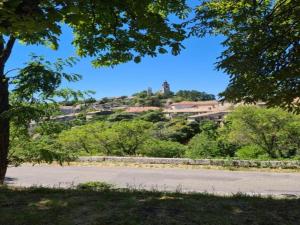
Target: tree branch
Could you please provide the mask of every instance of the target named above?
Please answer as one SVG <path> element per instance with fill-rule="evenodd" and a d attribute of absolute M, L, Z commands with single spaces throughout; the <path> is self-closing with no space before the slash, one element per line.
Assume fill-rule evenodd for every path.
<path fill-rule="evenodd" d="M 0 35 L 0 54 L 4 49 L 4 40 L 3 35 Z"/>
<path fill-rule="evenodd" d="M 9 73 L 13 71 L 20 70 L 22 69 L 19 68 L 13 68 L 15 69 L 11 69 L 7 71 L 6 71 L 4 75 L 7 76 L 8 74 Z M 9 77 L 12 78 L 16 78 L 14 77 Z"/>
<path fill-rule="evenodd" d="M 8 41 L 5 47 L 0 53 L 1 54 L 0 57 L 0 66 L 3 66 L 6 62 L 8 59 L 10 55 L 16 39 L 14 36 L 10 36 Z"/>

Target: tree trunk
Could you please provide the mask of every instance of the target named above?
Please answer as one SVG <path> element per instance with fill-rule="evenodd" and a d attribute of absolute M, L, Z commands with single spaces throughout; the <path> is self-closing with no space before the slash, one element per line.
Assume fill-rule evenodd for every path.
<path fill-rule="evenodd" d="M 5 41 L 4 40 L 3 35 L 0 35 L 0 116 L 2 116 L 2 113 L 9 111 L 9 100 L 8 79 L 4 73 L 5 65 L 10 55 L 16 39 L 15 37 L 11 35 L 5 45 Z M 6 174 L 8 163 L 9 140 L 9 122 L 10 120 L 8 116 L 4 118 L 0 118 L 0 185 L 4 183 L 4 179 Z"/>
<path fill-rule="evenodd" d="M 0 185 L 4 183 L 4 179 L 6 174 L 8 163 L 9 138 L 9 119 L 7 118 L 0 118 Z M 8 81 L 4 74 L 4 65 L 0 67 L 0 114 L 1 116 L 3 112 L 6 112 L 9 108 L 9 100 Z"/>

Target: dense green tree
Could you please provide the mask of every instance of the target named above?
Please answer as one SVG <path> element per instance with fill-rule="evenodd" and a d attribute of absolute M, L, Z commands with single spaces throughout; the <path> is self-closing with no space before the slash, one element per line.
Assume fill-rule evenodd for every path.
<path fill-rule="evenodd" d="M 154 127 L 152 131 L 152 136 L 158 139 L 163 140 L 167 140 L 181 143 L 182 144 L 186 144 L 192 137 L 198 133 L 199 133 L 199 124 L 197 123 L 191 123 L 187 122 L 186 118 L 177 118 L 172 120 L 164 122 L 159 122 L 154 124 Z"/>
<path fill-rule="evenodd" d="M 85 122 L 77 118 L 71 121 L 57 121 L 51 118 L 55 114 L 58 109 L 55 104 L 51 103 L 50 106 L 44 106 L 43 102 L 40 101 L 35 103 L 35 108 L 31 109 L 34 114 L 33 116 L 23 115 L 24 112 L 19 113 L 21 116 L 16 124 L 16 118 L 10 122 L 10 145 L 8 159 L 9 164 L 17 165 L 23 162 L 35 162 L 33 163 L 45 162 L 50 163 L 54 161 L 61 162 L 73 159 L 77 152 L 71 151 L 68 149 L 63 150 L 56 140 L 58 136 L 62 131 L 67 130 L 75 126 L 83 125 Z M 29 122 L 30 117 L 36 121 Z M 54 110 L 49 112 L 49 108 Z M 16 107 L 13 103 L 12 108 Z"/>
<path fill-rule="evenodd" d="M 141 147 L 148 138 L 149 140 L 149 131 L 152 126 L 152 123 L 147 122 L 139 120 L 135 120 L 131 121 L 124 121 L 118 122 L 113 124 L 110 129 L 107 130 L 108 134 L 107 136 L 109 141 L 110 141 L 110 148 L 115 150 L 116 151 L 121 151 L 122 154 L 127 155 L 136 155 L 137 152 Z"/>
<path fill-rule="evenodd" d="M 10 150 L 8 156 L 8 163 L 12 165 L 17 165 L 23 162 L 23 158 L 20 154 L 27 146 L 27 145 L 30 141 L 30 136 L 28 132 L 28 126 L 24 125 L 19 125 L 17 126 L 13 123 L 11 123 L 10 126 Z"/>
<path fill-rule="evenodd" d="M 10 147 L 8 159 L 10 165 L 17 165 L 24 162 L 31 162 L 36 163 L 45 162 L 50 163 L 56 161 L 60 163 L 74 159 L 76 152 L 71 152 L 70 149 L 62 149 L 56 139 L 58 135 L 61 131 L 69 128 L 70 124 L 67 125 L 60 122 L 48 121 L 38 123 L 40 124 L 34 129 L 28 127 L 28 125 L 26 124 L 16 126 L 13 122 L 10 125 Z"/>
<path fill-rule="evenodd" d="M 242 147 L 236 152 L 236 156 L 240 159 L 250 159 L 265 158 L 263 157 L 269 158 L 265 151 L 259 146 L 255 145 L 247 145 Z"/>
<path fill-rule="evenodd" d="M 193 137 L 189 143 L 188 148 L 186 152 L 186 156 L 192 158 L 208 158 L 220 156 L 220 151 L 218 143 L 215 137 L 209 136 L 207 133 L 203 132 Z"/>
<path fill-rule="evenodd" d="M 218 147 L 216 153 L 217 151 L 217 156 L 226 157 L 232 157 L 235 155 L 236 151 L 239 147 L 239 143 L 233 143 L 228 141 L 228 127 L 224 126 L 221 126 L 217 123 L 213 121 L 209 120 L 205 120 L 200 123 L 200 133 L 209 138 L 206 139 L 209 141 L 214 141 L 214 143 L 216 143 Z M 205 141 L 204 137 L 202 140 Z"/>
<path fill-rule="evenodd" d="M 58 111 L 58 104 L 56 104 L 54 100 L 60 97 L 60 91 L 59 87 L 62 81 L 63 80 L 72 81 L 76 81 L 80 79 L 80 75 L 76 74 L 69 74 L 64 72 L 64 68 L 67 66 L 72 66 L 76 61 L 73 57 L 66 60 L 59 59 L 55 62 L 51 63 L 40 56 L 32 55 L 30 61 L 24 64 L 24 68 L 16 69 L 13 77 L 10 77 L 9 84 L 12 84 L 11 92 L 9 97 L 10 107 L 0 114 L 0 126 L 6 127 L 5 131 L 9 131 L 9 126 L 8 122 L 14 126 L 13 131 L 9 133 L 15 135 L 21 135 L 17 138 L 10 138 L 10 141 L 16 141 L 17 145 L 13 144 L 10 148 L 5 138 L 10 136 L 6 136 L 0 132 L 0 147 L 8 147 L 8 149 L 0 148 L 0 183 L 3 182 L 7 166 L 11 159 L 12 154 L 7 150 L 12 150 L 13 152 L 17 149 L 21 150 L 20 145 L 23 137 L 26 144 L 29 136 L 28 132 L 30 122 L 33 121 L 40 122 L 38 121 L 48 119 Z M 29 144 L 23 145 L 25 151 L 26 148 Z M 5 143 L 8 145 L 1 145 Z"/>
<path fill-rule="evenodd" d="M 300 153 L 300 116 L 289 113 L 278 108 L 264 109 L 266 108 L 259 108 L 251 106 L 245 106 L 237 109 L 226 117 L 226 121 L 225 121 L 228 131 L 227 137 L 229 141 L 242 145 L 255 145 L 263 149 L 268 156 L 272 158 L 280 157 L 284 158 L 293 156 Z"/>
<path fill-rule="evenodd" d="M 139 106 L 155 106 L 159 107 L 162 106 L 161 96 L 160 96 L 157 94 L 153 94 L 149 95 L 149 93 L 145 90 L 134 94 L 133 95 L 134 98 L 130 100 L 130 105 Z"/>
<path fill-rule="evenodd" d="M 154 111 L 150 110 L 152 111 L 149 111 L 140 116 L 139 118 L 146 121 L 155 123 L 160 122 L 166 121 L 167 120 L 163 112 L 161 111 L 157 111 L 159 110 Z"/>
<path fill-rule="evenodd" d="M 34 134 L 45 135 L 49 135 L 58 134 L 64 130 L 68 129 L 72 127 L 72 122 L 57 121 L 51 120 L 47 120 L 49 121 L 42 121 L 42 122 L 38 124 L 36 128 L 34 128 Z"/>
<path fill-rule="evenodd" d="M 138 151 L 139 154 L 144 156 L 153 157 L 158 157 L 175 158 L 179 158 L 183 156 L 185 152 L 186 148 L 186 146 L 181 144 L 177 142 L 158 140 L 160 139 L 148 139 L 143 145 L 140 151 Z"/>
<path fill-rule="evenodd" d="M 185 144 L 195 135 L 198 133 L 199 133 L 199 125 L 196 123 L 190 123 L 185 120 L 187 119 L 176 119 L 178 120 L 171 121 L 168 126 L 167 129 L 169 133 L 168 138 L 168 140 L 180 142 L 180 143 Z"/>
<path fill-rule="evenodd" d="M 300 113 L 300 17 L 300 7 L 299 0 L 204 0 L 196 9 L 196 15 L 191 33 L 201 37 L 206 34 L 221 35 L 226 39 L 222 42 L 224 49 L 217 64 L 217 68 L 225 71 L 230 77 L 228 88 L 220 95 L 231 101 L 243 101 L 249 103 L 260 101 L 264 101 L 270 106 L 280 106 Z"/>
<path fill-rule="evenodd" d="M 211 94 L 207 94 L 207 93 L 194 90 L 178 90 L 180 91 L 176 92 L 174 99 L 177 101 L 202 101 L 211 100 L 215 100 L 215 96 Z"/>
<path fill-rule="evenodd" d="M 206 121 L 202 121 L 199 125 L 199 133 L 194 136 L 189 142 L 188 144 L 188 148 L 186 152 L 186 156 L 188 157 L 195 158 L 208 158 L 212 157 L 223 156 L 227 154 L 225 152 L 222 148 L 221 143 L 218 139 L 219 137 L 218 128 L 219 128 L 218 124 L 212 121 L 208 120 Z M 224 153 L 226 154 L 221 154 Z"/>
<path fill-rule="evenodd" d="M 32 138 L 27 142 L 25 142 L 26 146 L 25 144 L 21 150 L 16 154 L 18 158 L 17 159 L 21 162 L 27 162 L 40 163 L 42 162 L 51 163 L 55 161 L 61 164 L 66 161 L 70 161 L 75 159 L 77 155 L 76 156 L 76 152 L 70 151 L 70 149 L 62 149 L 61 146 L 53 136 L 49 135 L 42 135 L 44 136 L 40 136 L 33 138 Z"/>
<path fill-rule="evenodd" d="M 199 125 L 199 132 L 202 133 L 202 132 L 205 133 L 210 136 L 215 138 L 216 136 L 217 138 L 217 130 L 219 127 L 219 126 L 216 122 L 209 120 L 203 120 L 205 121 L 201 121 Z"/>
<path fill-rule="evenodd" d="M 139 120 L 134 120 L 130 121 L 119 121 L 114 123 L 100 122 L 95 122 L 91 123 L 81 126 L 75 127 L 69 130 L 63 131 L 59 136 L 58 140 L 63 149 L 67 151 L 76 152 L 85 152 L 93 154 L 97 153 L 105 155 L 135 155 L 140 148 L 147 139 L 149 139 L 149 131 L 152 126 L 152 123 L 147 122 Z"/>
<path fill-rule="evenodd" d="M 145 90 L 138 92 L 133 94 L 134 97 L 139 98 L 146 99 L 144 98 L 148 97 L 148 92 Z"/>
<path fill-rule="evenodd" d="M 162 102 L 159 98 L 158 96 L 152 96 L 148 97 L 145 99 L 144 106 L 151 106 L 160 107 L 162 106 Z"/>
<path fill-rule="evenodd" d="M 181 42 L 185 37 L 184 29 L 180 24 L 170 23 L 169 15 L 181 18 L 187 15 L 188 11 L 184 0 L 168 0 L 156 1 L 152 0 L 138 1 L 133 0 L 119 1 L 93 1 L 71 0 L 10 0 L 8 1 L 0 1 L 0 114 L 6 114 L 10 110 L 9 95 L 9 78 L 5 66 L 12 53 L 14 44 L 18 40 L 26 44 L 41 44 L 57 49 L 59 45 L 59 37 L 62 32 L 62 26 L 69 26 L 74 34 L 73 44 L 76 48 L 78 55 L 82 57 L 89 56 L 93 57 L 93 65 L 97 67 L 102 66 L 112 66 L 132 60 L 139 62 L 143 56 L 149 55 L 153 57 L 160 53 L 166 53 L 170 49 L 173 55 L 178 54 L 182 47 Z M 0 129 L 0 183 L 3 183 L 8 161 L 7 160 L 9 145 L 9 121 L 13 116 L 7 116 L 1 118 Z M 38 90 L 40 86 L 44 87 L 43 91 L 47 91 L 47 82 L 56 76 L 51 73 L 42 73 L 38 76 L 31 77 L 32 67 L 27 74 L 23 76 L 23 81 L 27 81 L 28 87 L 23 90 L 32 93 L 32 89 Z M 50 86 L 56 86 L 54 81 Z"/>
<path fill-rule="evenodd" d="M 71 128 L 73 129 L 66 130 L 60 133 L 58 137 L 58 142 L 61 146 L 61 148 L 67 151 L 70 151 L 78 153 L 83 152 L 90 153 L 101 152 L 100 149 L 100 145 L 101 139 L 104 135 L 103 134 L 100 138 L 100 134 L 103 130 L 103 133 L 107 127 L 105 123 L 103 122 L 95 122 L 84 125 Z"/>
<path fill-rule="evenodd" d="M 207 93 L 194 90 L 181 90 L 177 92 L 175 94 L 172 92 L 165 94 L 158 92 L 154 94 L 150 95 L 148 93 L 146 90 L 133 94 L 134 98 L 131 101 L 131 105 L 146 106 L 155 106 L 159 107 L 166 103 L 166 100 L 171 99 L 176 102 L 183 101 L 198 101 L 215 100 L 215 96 Z"/>
<path fill-rule="evenodd" d="M 114 113 L 109 116 L 108 115 L 107 121 L 112 122 L 114 122 L 126 120 L 131 120 L 135 118 L 136 116 L 136 115 L 132 113 L 122 112 L 118 112 Z"/>

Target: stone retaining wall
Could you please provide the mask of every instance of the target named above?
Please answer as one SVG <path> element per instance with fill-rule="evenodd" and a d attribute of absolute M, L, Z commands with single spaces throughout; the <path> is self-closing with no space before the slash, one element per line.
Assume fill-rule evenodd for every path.
<path fill-rule="evenodd" d="M 218 166 L 241 167 L 248 167 L 269 168 L 283 168 L 288 169 L 300 168 L 300 160 L 296 161 L 271 161 L 249 160 L 241 160 L 219 159 L 199 159 L 177 158 L 161 158 L 139 157 L 127 157 L 105 156 L 91 156 L 89 157 L 79 157 L 76 161 L 83 162 L 105 162 L 103 161 L 116 162 L 138 163 L 147 164 L 172 164 L 195 165 L 213 165 Z"/>

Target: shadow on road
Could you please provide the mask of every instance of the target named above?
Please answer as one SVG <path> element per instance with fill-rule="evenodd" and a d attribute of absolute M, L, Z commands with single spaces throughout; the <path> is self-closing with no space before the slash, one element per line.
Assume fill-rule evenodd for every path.
<path fill-rule="evenodd" d="M 13 184 L 14 182 L 15 180 L 16 182 L 17 178 L 9 177 L 5 177 L 4 182 L 6 185 Z"/>

